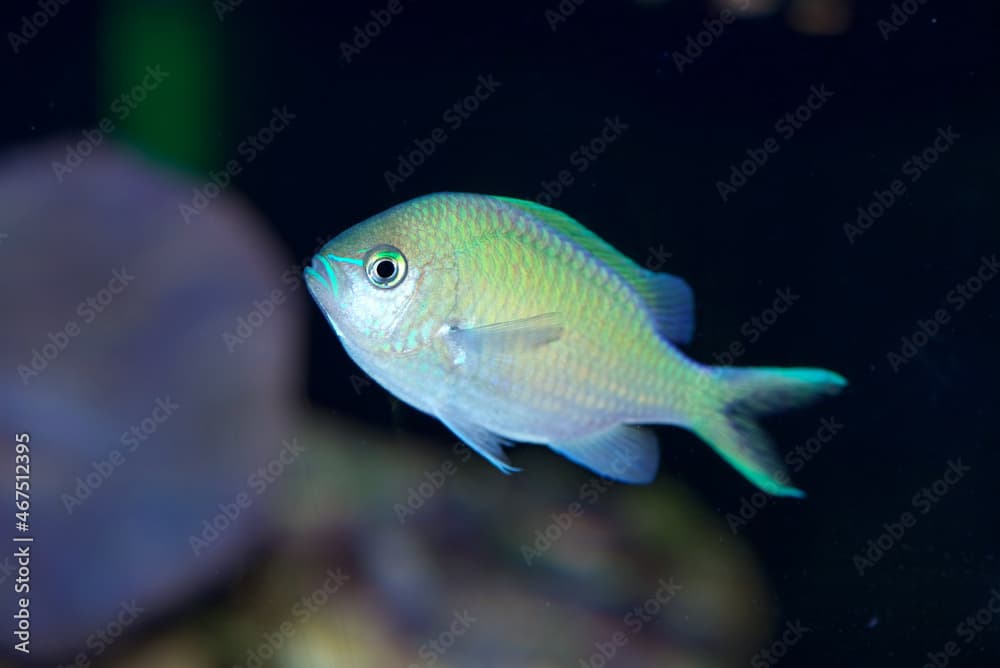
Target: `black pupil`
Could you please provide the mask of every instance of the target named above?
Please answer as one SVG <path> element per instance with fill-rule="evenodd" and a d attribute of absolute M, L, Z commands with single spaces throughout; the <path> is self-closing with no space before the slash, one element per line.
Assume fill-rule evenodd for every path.
<path fill-rule="evenodd" d="M 395 275 L 396 271 L 395 263 L 391 260 L 387 259 L 383 259 L 378 261 L 375 267 L 375 272 L 378 277 L 384 280 L 390 279 Z"/>

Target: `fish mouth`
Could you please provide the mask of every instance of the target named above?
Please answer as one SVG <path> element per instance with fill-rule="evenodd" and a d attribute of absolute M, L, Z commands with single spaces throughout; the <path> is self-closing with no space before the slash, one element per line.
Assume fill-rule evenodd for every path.
<path fill-rule="evenodd" d="M 304 274 L 307 286 L 316 301 L 322 304 L 323 303 L 316 289 L 326 289 L 336 299 L 339 295 L 339 284 L 335 273 L 329 261 L 323 255 L 315 255 L 309 267 L 304 268 Z"/>
<path fill-rule="evenodd" d="M 306 287 L 327 321 L 338 336 L 342 338 L 343 334 L 332 315 L 339 292 L 339 288 L 336 275 L 328 260 L 317 254 L 309 266 L 303 270 Z"/>

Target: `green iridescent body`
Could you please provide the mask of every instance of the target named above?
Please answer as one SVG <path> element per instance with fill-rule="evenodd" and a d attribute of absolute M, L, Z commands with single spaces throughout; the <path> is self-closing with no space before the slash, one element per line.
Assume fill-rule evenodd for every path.
<path fill-rule="evenodd" d="M 658 448 L 652 432 L 628 426 L 638 424 L 675 424 L 695 430 L 750 479 L 771 493 L 795 495 L 764 436 L 753 427 L 750 415 L 835 391 L 844 383 L 835 373 L 811 369 L 726 370 L 699 365 L 683 355 L 672 342 L 688 342 L 693 331 L 693 297 L 682 279 L 641 269 L 565 214 L 533 203 L 480 195 L 441 193 L 406 202 L 349 229 L 322 249 L 306 274 L 308 287 L 352 357 L 370 376 L 410 405 L 436 416 L 502 470 L 512 470 L 502 449 L 511 442 L 541 443 L 605 475 L 632 482 L 652 480 L 658 464 Z"/>

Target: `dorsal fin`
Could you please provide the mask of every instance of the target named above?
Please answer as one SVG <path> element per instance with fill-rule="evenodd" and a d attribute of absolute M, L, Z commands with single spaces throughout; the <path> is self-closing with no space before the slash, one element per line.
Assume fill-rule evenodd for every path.
<path fill-rule="evenodd" d="M 631 282 L 638 275 L 646 271 L 573 218 L 562 212 L 531 201 L 505 197 L 494 197 L 535 218 L 590 253 L 613 270 Z"/>
<path fill-rule="evenodd" d="M 589 253 L 627 282 L 638 295 L 653 321 L 657 332 L 668 340 L 677 343 L 690 343 L 694 330 L 694 301 L 692 291 L 683 279 L 669 274 L 653 272 L 642 268 L 573 218 L 562 212 L 531 201 L 497 196 L 496 199 L 539 221 Z"/>
<path fill-rule="evenodd" d="M 639 291 L 654 322 L 657 332 L 671 342 L 686 344 L 691 342 L 694 332 L 694 299 L 692 290 L 683 279 L 669 274 L 645 271 L 645 276 L 642 280 L 642 285 Z"/>

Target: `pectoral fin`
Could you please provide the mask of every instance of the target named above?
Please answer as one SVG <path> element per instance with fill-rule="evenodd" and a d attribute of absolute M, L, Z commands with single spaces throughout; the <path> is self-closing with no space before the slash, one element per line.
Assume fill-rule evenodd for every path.
<path fill-rule="evenodd" d="M 559 315 L 555 313 L 548 313 L 532 317 L 465 329 L 456 328 L 444 335 L 454 364 L 458 366 L 465 366 L 476 373 L 489 373 L 494 366 L 507 366 L 518 354 L 533 350 L 558 340 L 562 336 L 563 328 Z"/>
<path fill-rule="evenodd" d="M 504 446 L 510 445 L 509 441 L 490 431 L 463 418 L 453 415 L 438 413 L 437 417 L 454 433 L 465 443 L 480 454 L 506 474 L 520 470 L 512 466 L 503 451 Z"/>

